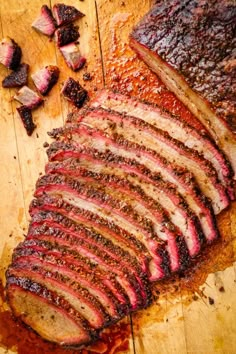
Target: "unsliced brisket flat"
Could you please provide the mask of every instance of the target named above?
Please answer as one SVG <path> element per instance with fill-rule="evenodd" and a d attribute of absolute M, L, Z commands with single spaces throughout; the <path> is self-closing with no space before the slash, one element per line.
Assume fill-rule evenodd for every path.
<path fill-rule="evenodd" d="M 236 66 L 236 9 L 235 2 L 230 0 L 205 1 L 199 0 L 169 0 L 167 1 L 158 1 L 150 11 L 136 26 L 130 36 L 130 45 L 149 66 L 152 70 L 158 74 L 167 86 L 199 119 L 208 130 L 217 143 L 227 153 L 235 172 L 236 164 L 234 145 L 234 135 L 228 126 L 236 133 L 236 78 L 235 74 Z"/>
<path fill-rule="evenodd" d="M 199 121 L 185 122 L 159 107 L 154 107 L 122 95 L 104 90 L 81 112 L 75 111 L 63 128 L 54 129 L 49 135 L 56 139 L 49 147 L 47 151 L 49 161 L 45 169 L 45 175 L 39 178 L 30 208 L 31 221 L 26 239 L 14 249 L 12 262 L 7 271 L 7 297 L 14 314 L 47 340 L 66 346 L 80 347 L 96 340 L 103 329 L 135 311 L 149 306 L 152 301 L 152 283 L 183 272 L 197 261 L 202 250 L 218 239 L 219 235 L 215 215 L 225 209 L 234 197 L 232 180 L 233 171 L 225 150 L 221 149 L 204 126 Z M 69 99 L 76 101 L 72 91 L 69 78 L 65 85 L 63 91 Z M 77 97 L 80 89 L 77 83 Z"/>

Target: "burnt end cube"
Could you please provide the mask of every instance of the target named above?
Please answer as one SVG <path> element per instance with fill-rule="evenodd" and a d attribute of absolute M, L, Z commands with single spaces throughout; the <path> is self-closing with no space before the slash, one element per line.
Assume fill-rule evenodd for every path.
<path fill-rule="evenodd" d="M 66 5 L 61 3 L 60 3 L 53 5 L 53 15 L 55 19 L 58 26 L 64 25 L 72 22 L 84 16 L 84 14 L 82 13 L 73 6 Z"/>
<path fill-rule="evenodd" d="M 23 86 L 27 84 L 28 78 L 29 65 L 27 64 L 21 63 L 18 68 L 7 76 L 6 76 L 2 82 L 2 86 L 5 88 L 10 88 L 19 87 Z"/>
<path fill-rule="evenodd" d="M 74 42 L 78 39 L 80 35 L 79 36 L 78 28 L 72 24 L 69 24 L 69 25 L 59 28 L 55 31 L 55 40 L 58 47 L 61 47 L 73 42 Z"/>
<path fill-rule="evenodd" d="M 77 108 L 81 108 L 85 101 L 88 97 L 88 94 L 86 90 L 80 85 L 78 81 L 76 81 L 72 78 L 69 78 L 64 84 L 64 85 L 61 91 L 65 98 L 74 104 Z"/>

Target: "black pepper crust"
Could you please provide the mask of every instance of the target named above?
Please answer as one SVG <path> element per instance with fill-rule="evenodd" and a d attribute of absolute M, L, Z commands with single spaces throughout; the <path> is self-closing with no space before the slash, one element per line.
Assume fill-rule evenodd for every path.
<path fill-rule="evenodd" d="M 181 74 L 193 90 L 197 92 L 210 103 L 218 115 L 222 117 L 236 129 L 236 50 L 236 9 L 235 2 L 231 0 L 183 0 L 176 0 L 172 1 L 159 1 L 134 29 L 130 37 L 140 43 L 159 56 Z"/>

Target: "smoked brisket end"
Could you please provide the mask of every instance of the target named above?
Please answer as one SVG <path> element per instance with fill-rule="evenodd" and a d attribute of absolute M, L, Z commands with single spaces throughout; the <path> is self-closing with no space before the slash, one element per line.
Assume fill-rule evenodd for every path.
<path fill-rule="evenodd" d="M 174 0 L 176 1 L 159 1 L 134 29 L 131 35 L 131 41 L 133 40 L 148 48 L 151 52 L 155 53 L 165 62 L 180 73 L 192 89 L 194 90 L 210 103 L 218 115 L 224 118 L 236 132 L 236 54 L 235 50 L 236 40 L 236 6 L 230 0 L 218 1 L 183 0 L 185 1 Z M 131 46 L 135 49 L 135 44 Z"/>

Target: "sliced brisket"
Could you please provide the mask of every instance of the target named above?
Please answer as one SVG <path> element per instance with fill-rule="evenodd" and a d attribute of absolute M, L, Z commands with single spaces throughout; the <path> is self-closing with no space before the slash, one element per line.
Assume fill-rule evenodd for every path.
<path fill-rule="evenodd" d="M 228 189 L 231 199 L 233 199 L 232 181 L 233 171 L 231 166 L 224 153 L 217 145 L 205 128 L 198 120 L 198 126 L 193 126 L 192 121 L 184 121 L 181 116 L 177 116 L 158 106 L 154 107 L 123 95 L 106 90 L 102 90 L 91 103 L 91 107 L 101 107 L 108 110 L 112 110 L 123 114 L 141 119 L 157 128 L 167 132 L 170 136 L 186 145 L 188 147 L 195 150 L 211 162 L 218 174 L 219 179 Z"/>
<path fill-rule="evenodd" d="M 148 306 L 152 300 L 152 282 L 166 278 L 176 272 L 181 272 L 195 262 L 203 247 L 217 239 L 219 235 L 214 214 L 226 208 L 234 197 L 231 180 L 233 175 L 232 168 L 225 155 L 202 124 L 194 118 L 193 122 L 185 121 L 169 112 L 103 89 L 89 107 L 85 107 L 82 112 L 72 114 L 64 128 L 54 129 L 49 135 L 56 139 L 47 150 L 49 162 L 46 166 L 46 174 L 37 181 L 34 201 L 30 205 L 31 221 L 26 239 L 14 250 L 12 262 L 7 272 L 7 296 L 14 315 L 20 318 L 44 338 L 63 345 L 80 346 L 94 341 L 103 329 L 135 311 Z M 61 92 L 79 108 L 87 97 L 87 93 L 74 79 L 68 78 Z M 38 98 L 24 87 L 22 93 L 29 106 L 38 102 Z"/>

